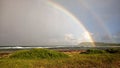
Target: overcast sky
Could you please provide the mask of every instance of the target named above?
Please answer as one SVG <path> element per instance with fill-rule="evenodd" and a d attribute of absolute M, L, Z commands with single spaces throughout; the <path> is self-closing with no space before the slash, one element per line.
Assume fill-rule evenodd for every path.
<path fill-rule="evenodd" d="M 62 5 L 70 11 L 81 21 L 82 21 L 82 22 L 87 29 L 88 30 L 92 33 L 94 38 L 96 41 L 109 42 L 120 42 L 119 39 L 120 41 L 120 26 L 119 28 L 120 22 L 120 0 L 76 0 L 72 1 L 74 0 L 69 0 L 69 3 L 68 0 L 54 0 L 57 2 Z"/>
<path fill-rule="evenodd" d="M 62 45 L 60 44 L 65 45 L 77 44 L 81 42 L 88 42 L 90 41 L 86 33 L 87 32 L 91 35 L 94 40 L 94 41 L 103 42 L 120 42 L 120 0 L 0 0 L 0 45 Z M 84 30 L 84 28 L 79 25 L 70 17 L 62 11 L 58 10 L 50 5 L 48 3 L 51 1 L 61 6 L 66 9 L 66 10 L 77 18 L 87 30 L 88 31 Z"/>

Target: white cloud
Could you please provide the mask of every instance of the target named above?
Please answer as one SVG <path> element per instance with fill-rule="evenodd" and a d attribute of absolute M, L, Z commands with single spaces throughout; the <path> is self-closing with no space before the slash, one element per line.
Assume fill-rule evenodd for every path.
<path fill-rule="evenodd" d="M 68 41 L 74 40 L 74 38 L 73 34 L 69 33 L 71 34 L 65 34 L 65 40 Z"/>
<path fill-rule="evenodd" d="M 63 40 L 62 38 L 60 39 L 54 38 L 50 39 L 48 43 L 51 44 L 64 44 L 62 43 L 67 44 L 71 44 L 75 45 L 76 43 L 76 45 L 82 42 L 90 42 L 91 40 L 90 36 L 88 32 L 85 32 L 81 33 L 81 34 L 77 36 L 76 34 L 71 33 L 67 33 L 65 34 Z"/>
<path fill-rule="evenodd" d="M 91 35 L 90 34 L 92 33 L 86 32 L 82 33 L 82 35 L 84 40 L 82 41 L 91 41 Z"/>
<path fill-rule="evenodd" d="M 75 37 L 75 35 L 71 33 L 67 34 L 65 34 L 65 41 L 75 44 L 78 44 L 82 42 L 91 42 L 92 40 L 90 36 L 91 36 L 90 33 L 86 32 L 83 32 L 82 34 L 77 37 Z"/>

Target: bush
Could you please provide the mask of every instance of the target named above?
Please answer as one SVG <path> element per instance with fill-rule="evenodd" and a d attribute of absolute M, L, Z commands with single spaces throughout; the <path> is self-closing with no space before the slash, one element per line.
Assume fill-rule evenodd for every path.
<path fill-rule="evenodd" d="M 111 48 L 104 50 L 109 53 L 120 53 L 120 49 L 116 48 Z"/>
<path fill-rule="evenodd" d="M 89 49 L 85 52 L 81 54 L 101 54 L 106 53 L 106 51 L 97 49 Z"/>
<path fill-rule="evenodd" d="M 68 55 L 66 55 L 66 54 L 55 51 L 46 49 L 33 49 L 29 50 L 21 50 L 14 53 L 10 56 L 10 58 L 23 59 L 49 59 L 62 58 L 68 57 Z"/>

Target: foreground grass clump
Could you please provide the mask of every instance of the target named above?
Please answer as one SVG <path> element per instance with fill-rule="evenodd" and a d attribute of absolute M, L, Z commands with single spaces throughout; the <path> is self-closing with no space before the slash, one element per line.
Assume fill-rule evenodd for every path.
<path fill-rule="evenodd" d="M 65 58 L 69 56 L 67 55 L 66 54 L 55 51 L 46 49 L 32 49 L 30 50 L 23 50 L 17 51 L 11 55 L 10 54 L 9 58 L 22 59 L 50 59 L 61 58 Z"/>

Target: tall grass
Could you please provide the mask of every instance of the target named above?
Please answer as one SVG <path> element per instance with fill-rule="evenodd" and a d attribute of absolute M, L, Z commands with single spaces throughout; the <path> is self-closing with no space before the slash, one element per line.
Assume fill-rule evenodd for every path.
<path fill-rule="evenodd" d="M 106 51 L 97 49 L 90 49 L 86 51 L 86 54 L 101 54 L 108 53 Z"/>
<path fill-rule="evenodd" d="M 11 55 L 10 54 L 10 58 L 19 59 L 50 59 L 61 58 L 65 58 L 69 56 L 67 55 L 66 54 L 55 51 L 46 49 L 32 49 L 30 50 L 24 50 L 18 51 L 14 53 Z"/>
<path fill-rule="evenodd" d="M 118 48 L 111 48 L 104 50 L 109 53 L 119 53 L 120 55 L 120 49 Z"/>
<path fill-rule="evenodd" d="M 119 68 L 120 58 L 119 59 L 120 55 L 120 54 L 91 54 L 93 55 L 89 54 L 78 54 L 76 55 L 71 56 L 73 57 L 58 59 L 9 59 L 11 58 L 7 59 L 0 59 L 0 68 Z"/>
<path fill-rule="evenodd" d="M 82 54 L 103 54 L 107 53 L 112 54 L 120 54 L 120 49 L 118 48 L 110 48 L 108 49 L 103 50 L 99 49 L 89 49 L 85 52 L 80 53 Z"/>
<path fill-rule="evenodd" d="M 44 49 L 33 49 L 31 50 L 26 50 L 18 51 L 14 53 L 10 56 L 9 57 L 9 58 L 0 59 L 0 68 L 119 68 L 120 66 L 120 54 L 118 53 L 113 54 L 112 52 L 112 54 L 108 53 L 102 53 L 98 51 L 97 53 L 93 51 L 91 52 L 93 53 L 85 54 L 78 54 L 80 53 L 73 54 L 71 53 L 72 56 L 68 57 L 69 54 L 65 53 L 66 54 L 58 52 L 52 50 Z M 38 58 L 40 59 L 35 59 Z M 38 57 L 35 57 L 36 56 Z M 66 58 L 67 57 L 69 58 Z M 60 59 L 57 59 L 58 58 Z"/>

